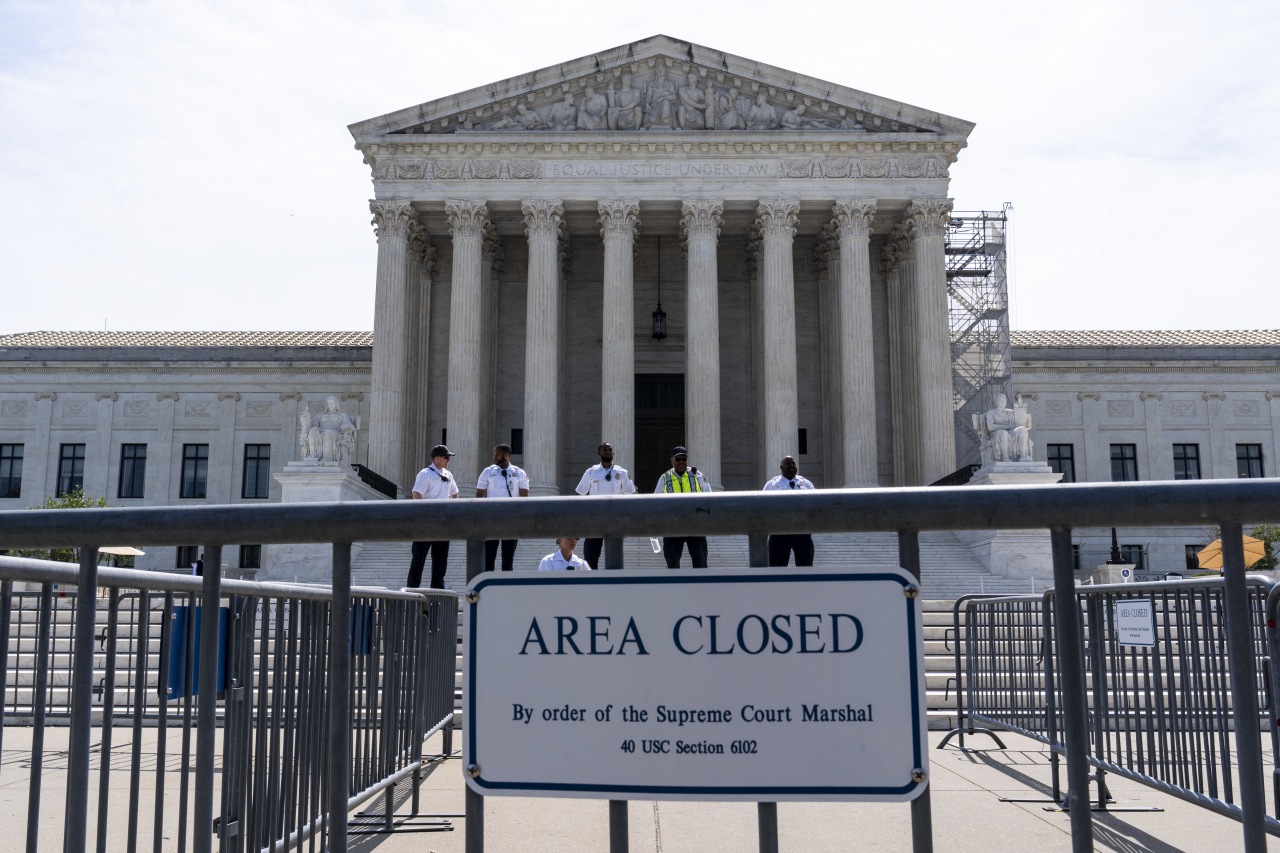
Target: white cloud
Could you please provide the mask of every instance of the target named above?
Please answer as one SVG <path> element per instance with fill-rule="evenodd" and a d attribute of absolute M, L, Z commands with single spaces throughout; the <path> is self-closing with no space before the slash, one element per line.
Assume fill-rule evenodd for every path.
<path fill-rule="evenodd" d="M 0 13 L 0 330 L 100 328 L 105 316 L 114 329 L 302 329 L 371 327 L 376 247 L 368 223 L 369 180 L 346 124 L 661 32 L 975 121 L 979 124 L 953 173 L 953 192 L 960 210 L 1016 204 L 1019 327 L 1279 327 L 1270 203 L 1280 188 L 1273 141 L 1280 126 L 1276 7 L 1262 3 L 907 4 L 745 3 L 558 4 L 147 2 L 10 3 Z"/>

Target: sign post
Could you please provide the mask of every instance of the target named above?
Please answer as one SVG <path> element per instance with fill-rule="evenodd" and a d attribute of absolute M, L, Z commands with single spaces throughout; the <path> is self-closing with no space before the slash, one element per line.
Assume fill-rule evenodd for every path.
<path fill-rule="evenodd" d="M 468 586 L 464 649 L 464 763 L 468 787 L 481 795 L 724 801 L 910 801 L 924 791 L 928 778 L 922 620 L 916 580 L 905 571 L 798 570 L 787 572 L 746 569 L 695 573 L 651 571 L 482 575 Z"/>

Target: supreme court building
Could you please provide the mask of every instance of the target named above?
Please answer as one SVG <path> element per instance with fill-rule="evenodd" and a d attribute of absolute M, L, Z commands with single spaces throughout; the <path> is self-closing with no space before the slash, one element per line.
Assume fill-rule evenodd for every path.
<path fill-rule="evenodd" d="M 676 444 L 717 489 L 758 490 L 789 454 L 820 488 L 927 485 L 978 461 L 971 416 L 994 405 L 996 393 L 1021 396 L 1033 423 L 1034 456 L 1071 481 L 1276 476 L 1280 435 L 1280 331 L 1009 331 L 1003 275 L 1004 217 L 954 211 L 947 186 L 973 123 L 670 38 L 659 36 L 350 125 L 374 186 L 369 206 L 377 248 L 375 329 L 355 332 L 19 332 L 0 336 L 0 510 L 28 508 L 77 487 L 118 506 L 287 501 L 285 465 L 300 459 L 300 414 L 347 419 L 366 500 L 405 494 L 434 444 L 447 443 L 464 498 L 498 442 L 510 444 L 536 495 L 569 494 L 606 440 L 643 488 L 652 489 Z M 1121 531 L 1161 571 L 1180 570 L 1205 531 Z M 922 542 L 926 563 L 998 571 L 947 532 Z M 181 569 L 195 550 L 168 548 L 141 557 L 138 568 Z M 402 578 L 406 554 L 367 552 L 356 560 L 387 565 L 388 584 Z M 1109 539 L 1109 531 L 1076 531 L 1082 554 Z M 245 544 L 240 567 L 258 568 L 261 549 Z"/>
<path fill-rule="evenodd" d="M 472 482 L 497 442 L 517 443 L 535 495 L 568 493 L 602 440 L 614 444 L 619 462 L 651 486 L 677 443 L 716 488 L 757 489 L 784 456 L 821 447 L 820 482 L 828 487 L 931 483 L 956 469 L 945 245 L 949 174 L 973 123 L 661 36 L 354 124 L 350 130 L 372 173 L 378 254 L 368 465 L 405 487 L 431 447 L 447 436 L 460 482 Z"/>

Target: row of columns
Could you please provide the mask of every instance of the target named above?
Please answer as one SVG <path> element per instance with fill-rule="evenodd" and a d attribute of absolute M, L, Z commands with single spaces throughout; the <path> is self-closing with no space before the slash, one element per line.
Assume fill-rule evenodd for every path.
<path fill-rule="evenodd" d="M 888 285 L 890 324 L 890 376 L 897 483 L 907 485 L 930 483 L 954 469 L 952 390 L 944 244 L 950 201 L 912 201 L 880 257 Z M 430 303 L 431 247 L 408 201 L 371 202 L 379 248 L 368 467 L 407 486 L 426 451 L 420 426 L 425 423 L 427 342 L 421 336 Z M 877 202 L 857 199 L 833 204 L 827 255 L 834 339 L 831 388 L 837 389 L 842 486 L 866 487 L 878 484 L 869 240 Z M 563 202 L 539 198 L 521 203 L 529 249 L 525 355 L 524 456 L 533 494 L 559 494 L 564 289 L 561 248 L 565 233 Z M 473 482 L 488 458 L 480 437 L 485 434 L 486 393 L 485 308 L 497 248 L 486 202 L 463 198 L 445 203 L 453 249 L 446 428 L 455 457 L 451 468 L 461 482 Z M 762 341 L 760 426 L 763 460 L 798 454 L 798 412 L 793 242 L 800 203 L 791 199 L 767 199 L 758 203 L 753 246 L 759 283 Z M 686 439 L 693 459 L 714 487 L 721 482 L 720 379 L 717 246 L 724 202 L 691 199 L 681 204 L 681 232 L 687 248 Z M 618 465 L 634 468 L 634 245 L 639 224 L 639 200 L 615 199 L 597 203 L 604 251 L 601 436 L 614 443 Z"/>

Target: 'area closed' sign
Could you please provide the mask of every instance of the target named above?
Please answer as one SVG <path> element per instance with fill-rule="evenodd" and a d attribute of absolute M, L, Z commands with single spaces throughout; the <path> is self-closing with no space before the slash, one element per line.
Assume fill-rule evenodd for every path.
<path fill-rule="evenodd" d="M 919 794 L 928 778 L 922 620 L 913 578 L 904 571 L 748 570 L 688 572 L 646 571 L 482 575 L 469 585 L 464 634 L 464 756 L 469 786 L 485 795 L 728 800 L 837 800 L 904 801 Z"/>

